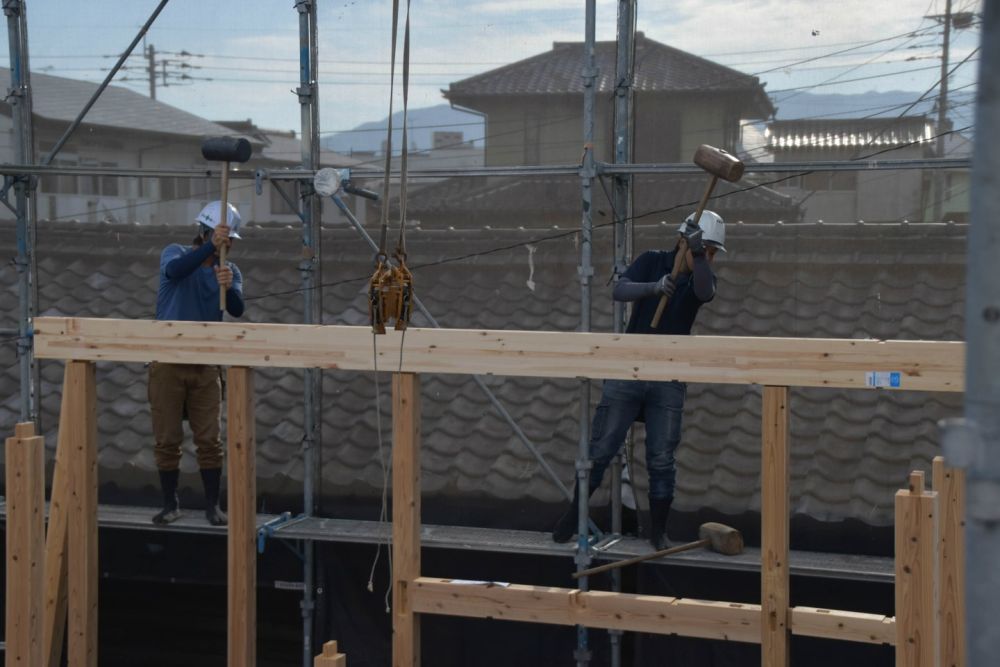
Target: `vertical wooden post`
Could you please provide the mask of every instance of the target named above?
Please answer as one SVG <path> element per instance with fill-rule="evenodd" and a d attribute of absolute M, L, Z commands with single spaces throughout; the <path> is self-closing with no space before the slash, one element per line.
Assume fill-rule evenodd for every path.
<path fill-rule="evenodd" d="M 253 369 L 242 367 L 228 368 L 227 377 L 228 485 L 228 593 L 228 666 L 233 667 L 253 667 L 256 663 L 256 518 L 255 509 L 256 499 L 254 383 Z"/>
<path fill-rule="evenodd" d="M 25 665 L 40 665 L 42 658 L 42 614 L 44 551 L 44 438 L 35 435 L 33 422 L 17 423 L 14 437 L 6 439 L 5 457 L 7 522 L 6 529 L 6 565 L 5 664 L 9 667 Z"/>
<path fill-rule="evenodd" d="M 895 498 L 895 573 L 896 663 L 898 667 L 934 667 L 939 664 L 938 639 L 937 573 L 938 525 L 937 516 L 938 494 L 924 490 L 924 472 L 915 471 L 910 474 L 909 489 L 898 491 Z"/>
<path fill-rule="evenodd" d="M 393 409 L 392 483 L 393 495 L 392 543 L 393 555 L 393 667 L 420 667 L 420 629 L 419 616 L 413 612 L 409 594 L 412 581 L 419 577 L 421 568 L 420 519 L 420 398 L 419 377 L 414 373 L 393 374 L 392 385 Z"/>
<path fill-rule="evenodd" d="M 338 652 L 338 646 L 336 641 L 326 641 L 323 646 L 322 654 L 314 658 L 314 667 L 347 667 L 347 658 L 345 654 Z"/>
<path fill-rule="evenodd" d="M 789 425 L 788 386 L 765 386 L 763 390 L 762 417 L 762 462 L 761 475 L 762 515 L 761 580 L 761 664 L 771 667 L 786 667 L 790 664 L 789 597 L 789 543 L 790 539 L 789 466 Z"/>
<path fill-rule="evenodd" d="M 70 394 L 65 388 L 69 386 L 68 377 L 65 377 L 60 421 L 59 425 L 45 549 L 43 632 L 43 666 L 48 667 L 59 667 L 62 663 L 62 652 L 67 620 L 67 574 L 68 518 L 72 489 L 72 481 L 69 469 L 69 460 L 72 456 L 68 436 L 70 430 L 67 422 L 61 421 L 68 416 Z"/>
<path fill-rule="evenodd" d="M 64 391 L 68 394 L 60 420 L 60 429 L 66 429 L 70 476 L 70 493 L 68 513 L 68 663 L 70 667 L 97 667 L 98 608 L 97 437 L 95 366 L 93 362 L 71 360 L 66 362 Z"/>
<path fill-rule="evenodd" d="M 933 489 L 938 493 L 939 511 L 938 568 L 941 666 L 946 667 L 965 667 L 966 662 L 965 639 L 965 546 L 964 537 L 965 515 L 965 470 L 947 467 L 943 457 L 934 457 L 932 473 Z"/>

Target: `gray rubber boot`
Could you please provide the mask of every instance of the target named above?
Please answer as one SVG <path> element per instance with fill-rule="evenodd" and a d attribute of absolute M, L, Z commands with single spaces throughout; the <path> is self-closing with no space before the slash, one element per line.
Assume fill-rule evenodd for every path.
<path fill-rule="evenodd" d="M 661 550 L 671 547 L 666 528 L 670 509 L 672 503 L 672 499 L 649 499 L 651 528 L 650 531 L 650 542 L 655 550 Z"/>

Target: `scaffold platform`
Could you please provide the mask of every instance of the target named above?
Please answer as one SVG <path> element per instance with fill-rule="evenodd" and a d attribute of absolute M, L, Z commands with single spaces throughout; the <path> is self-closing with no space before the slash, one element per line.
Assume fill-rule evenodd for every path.
<path fill-rule="evenodd" d="M 422 525 L 421 530 L 422 547 L 428 548 L 573 558 L 576 543 L 555 544 L 547 532 L 460 526 Z M 374 521 L 313 517 L 292 517 L 274 514 L 257 514 L 258 531 L 266 526 L 267 539 L 304 540 L 319 542 L 367 544 L 387 543 L 391 536 L 391 524 Z M 790 554 L 790 574 L 797 576 L 891 584 L 895 581 L 893 558 L 851 554 L 839 554 L 793 550 Z M 101 528 L 173 533 L 225 535 L 228 529 L 207 524 L 200 509 L 186 510 L 182 518 L 166 526 L 154 525 L 150 520 L 157 508 L 140 506 L 100 505 L 98 511 L 98 521 Z M 732 571 L 760 572 L 760 549 L 748 548 L 739 556 L 725 556 L 702 548 L 653 560 L 648 563 Z M 591 551 L 595 562 L 618 560 L 649 553 L 652 547 L 642 538 L 607 536 Z M 0 499 L 0 517 L 6 522 L 6 504 Z"/>

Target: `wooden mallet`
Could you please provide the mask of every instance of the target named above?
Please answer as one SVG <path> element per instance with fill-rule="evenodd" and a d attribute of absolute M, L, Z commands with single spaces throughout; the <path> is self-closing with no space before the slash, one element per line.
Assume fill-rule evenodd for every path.
<path fill-rule="evenodd" d="M 571 574 L 573 578 L 579 578 L 669 555 L 704 547 L 721 554 L 728 555 L 738 555 L 743 552 L 744 546 L 742 535 L 737 529 L 715 522 L 708 522 L 701 525 L 699 529 L 699 540 L 627 559 L 610 563 Z"/>
<path fill-rule="evenodd" d="M 229 167 L 231 162 L 246 163 L 252 155 L 252 147 L 247 139 L 227 136 L 206 138 L 202 141 L 201 150 L 203 158 L 209 161 L 222 161 L 224 165 L 221 173 L 220 224 L 228 224 L 228 201 Z M 219 250 L 220 266 L 225 268 L 227 247 L 225 243 Z M 224 312 L 226 308 L 226 291 L 220 288 L 219 308 Z"/>
<path fill-rule="evenodd" d="M 692 220 L 698 223 L 719 178 L 731 182 L 736 182 L 742 177 L 744 170 L 744 163 L 726 151 L 704 144 L 697 149 L 693 159 L 695 163 L 711 175 L 710 181 L 698 205 Z M 671 276 L 671 280 L 675 282 L 683 265 L 686 248 L 686 243 L 682 242 L 678 247 Z M 662 295 L 651 323 L 652 328 L 656 328 L 669 301 L 666 295 Z"/>

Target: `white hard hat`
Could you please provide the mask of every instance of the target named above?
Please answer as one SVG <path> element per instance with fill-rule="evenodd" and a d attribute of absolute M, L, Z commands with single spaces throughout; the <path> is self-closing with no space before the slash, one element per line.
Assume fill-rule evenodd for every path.
<path fill-rule="evenodd" d="M 213 229 L 217 226 L 220 218 L 220 213 L 221 201 L 217 200 L 209 203 L 203 208 L 196 218 L 196 222 Z M 242 237 L 238 233 L 241 223 L 241 217 L 236 207 L 231 203 L 227 203 L 227 224 L 230 228 L 229 237 L 239 239 Z"/>
<path fill-rule="evenodd" d="M 712 211 L 706 210 L 702 212 L 701 217 L 697 224 L 702 230 L 702 238 L 705 243 L 713 245 L 723 252 L 725 252 L 725 224 L 721 216 Z M 684 234 L 686 226 L 696 224 L 693 213 L 685 219 L 678 229 L 679 233 Z"/>

